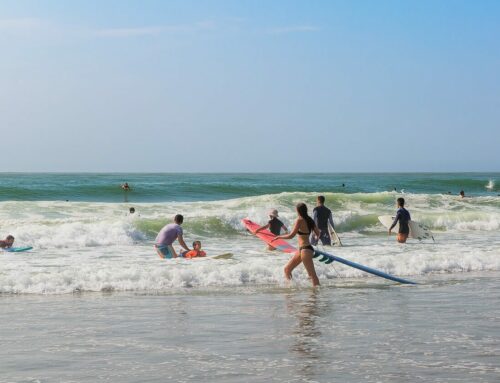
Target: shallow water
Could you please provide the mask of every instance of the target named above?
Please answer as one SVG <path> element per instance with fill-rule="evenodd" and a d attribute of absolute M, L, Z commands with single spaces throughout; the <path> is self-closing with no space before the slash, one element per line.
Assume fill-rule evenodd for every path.
<path fill-rule="evenodd" d="M 28 295 L 4 295 L 0 297 L 1 323 L 0 327 L 2 372 L 1 381 L 35 381 L 94 382 L 98 381 L 149 382 L 177 381 L 182 382 L 333 382 L 497 382 L 500 375 L 500 336 L 498 324 L 500 319 L 500 296 L 499 273 L 469 274 L 435 277 L 416 287 L 372 284 L 365 280 L 336 287 L 309 288 L 275 287 L 193 290 L 167 294 L 108 294 L 94 293 L 52 296 Z"/>

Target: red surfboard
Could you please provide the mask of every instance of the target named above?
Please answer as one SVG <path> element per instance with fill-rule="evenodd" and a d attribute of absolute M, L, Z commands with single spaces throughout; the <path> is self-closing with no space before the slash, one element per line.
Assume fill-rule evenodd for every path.
<path fill-rule="evenodd" d="M 274 240 L 275 236 L 274 234 L 267 230 L 263 230 L 255 235 L 266 243 L 275 248 L 286 253 L 296 253 L 298 250 L 283 239 Z M 246 228 L 253 234 L 261 226 L 255 223 L 248 219 L 243 219 L 242 221 Z"/>

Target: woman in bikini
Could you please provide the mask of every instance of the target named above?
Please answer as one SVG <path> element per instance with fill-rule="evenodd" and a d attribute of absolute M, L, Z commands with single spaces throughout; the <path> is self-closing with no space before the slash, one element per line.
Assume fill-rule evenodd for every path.
<path fill-rule="evenodd" d="M 296 205 L 298 216 L 293 229 L 289 234 L 278 236 L 275 239 L 290 239 L 297 235 L 298 237 L 299 250 L 289 261 L 284 270 L 285 276 L 288 280 L 292 279 L 292 271 L 302 262 L 312 282 L 313 286 L 319 286 L 319 281 L 314 267 L 313 258 L 314 250 L 310 243 L 309 238 L 312 231 L 319 237 L 320 233 L 312 218 L 308 214 L 307 207 L 303 202 Z"/>

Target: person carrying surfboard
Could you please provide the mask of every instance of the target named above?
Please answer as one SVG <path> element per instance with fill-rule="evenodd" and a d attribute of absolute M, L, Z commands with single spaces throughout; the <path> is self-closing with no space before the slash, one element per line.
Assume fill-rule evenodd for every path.
<path fill-rule="evenodd" d="M 278 211 L 275 209 L 271 209 L 269 212 L 269 217 L 270 219 L 267 224 L 258 228 L 254 233 L 255 234 L 263 230 L 269 229 L 270 232 L 277 236 L 281 234 L 281 230 L 283 229 L 285 233 L 289 233 L 287 228 L 282 221 L 278 219 Z M 268 245 L 267 249 L 271 251 L 275 250 L 274 246 Z"/>
<path fill-rule="evenodd" d="M 161 229 L 156 238 L 155 243 L 155 248 L 158 254 L 162 259 L 169 258 L 174 258 L 178 257 L 176 252 L 172 245 L 177 239 L 179 243 L 186 251 L 190 251 L 183 239 L 183 230 L 181 226 L 183 222 L 183 215 L 177 214 L 174 218 L 174 223 L 167 224 Z"/>
<path fill-rule="evenodd" d="M 311 234 L 311 241 L 312 245 L 317 245 L 319 240 L 321 240 L 322 244 L 331 246 L 332 243 L 330 234 L 329 225 L 330 224 L 332 229 L 334 229 L 334 224 L 331 210 L 324 205 L 325 201 L 325 197 L 321 195 L 317 197 L 317 206 L 313 210 L 313 219 L 318 228 L 320 232 L 319 237 Z"/>
<path fill-rule="evenodd" d="M 405 202 L 404 198 L 397 198 L 398 209 L 396 213 L 396 216 L 391 226 L 388 231 L 390 236 L 392 230 L 396 225 L 399 220 L 399 229 L 397 239 L 398 243 L 405 243 L 409 235 L 409 222 L 411 219 L 410 213 L 404 208 Z"/>
<path fill-rule="evenodd" d="M 314 287 L 320 285 L 315 269 L 313 259 L 314 251 L 309 238 L 313 231 L 319 238 L 320 232 L 313 219 L 308 214 L 306 203 L 300 203 L 295 206 L 298 216 L 292 231 L 288 234 L 276 236 L 275 239 L 290 239 L 297 235 L 298 237 L 299 250 L 288 262 L 284 269 L 285 276 L 288 280 L 292 280 L 292 271 L 302 262 Z"/>
<path fill-rule="evenodd" d="M 11 248 L 13 244 L 15 239 L 14 237 L 15 236 L 9 235 L 4 239 L 6 240 L 0 240 L 0 248 L 4 249 Z"/>

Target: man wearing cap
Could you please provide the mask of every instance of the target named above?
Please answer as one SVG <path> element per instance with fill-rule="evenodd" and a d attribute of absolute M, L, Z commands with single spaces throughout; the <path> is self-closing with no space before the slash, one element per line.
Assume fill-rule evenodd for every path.
<path fill-rule="evenodd" d="M 284 232 L 288 234 L 288 230 L 287 228 L 283 223 L 283 222 L 278 219 L 278 212 L 276 209 L 272 209 L 269 213 L 269 217 L 270 219 L 267 224 L 258 228 L 255 232 L 255 234 L 256 234 L 262 230 L 269 229 L 270 232 L 277 236 L 281 234 L 281 230 L 283 227 Z M 268 246 L 268 250 L 275 250 L 275 248 L 269 245 Z"/>

